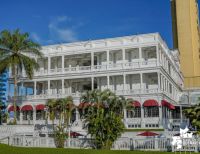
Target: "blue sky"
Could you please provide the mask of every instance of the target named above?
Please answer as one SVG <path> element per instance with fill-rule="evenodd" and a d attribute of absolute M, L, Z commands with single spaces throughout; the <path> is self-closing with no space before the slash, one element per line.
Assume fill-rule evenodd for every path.
<path fill-rule="evenodd" d="M 25 32 L 29 32 L 32 38 L 43 45 L 53 44 L 67 42 L 71 42 L 85 40 L 105 38 L 137 34 L 144 33 L 159 32 L 166 41 L 170 48 L 172 45 L 172 41 L 171 34 L 172 36 L 170 9 L 170 0 L 1 0 L 0 9 L 1 10 L 0 17 L 0 30 L 6 29 L 10 29 L 10 30 L 18 28 Z"/>

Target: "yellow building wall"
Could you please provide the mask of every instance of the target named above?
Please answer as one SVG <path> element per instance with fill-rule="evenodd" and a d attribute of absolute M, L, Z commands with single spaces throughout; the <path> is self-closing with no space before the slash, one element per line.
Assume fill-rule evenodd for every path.
<path fill-rule="evenodd" d="M 174 45 L 178 47 L 180 54 L 181 71 L 182 71 L 184 78 L 185 88 L 195 88 L 200 87 L 200 53 L 199 32 L 199 24 L 198 9 L 196 0 L 174 0 L 175 4 L 175 10 L 176 12 L 172 14 L 172 19 L 177 21 L 172 24 L 177 24 L 172 26 L 177 26 L 177 30 L 176 34 L 172 35 L 174 36 L 174 43 L 178 41 L 178 45 Z M 176 20 L 174 16 L 174 15 L 176 15 Z"/>

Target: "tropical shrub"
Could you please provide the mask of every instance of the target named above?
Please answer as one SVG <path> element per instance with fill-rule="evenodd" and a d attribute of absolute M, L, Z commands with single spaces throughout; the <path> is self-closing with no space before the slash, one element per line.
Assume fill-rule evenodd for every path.
<path fill-rule="evenodd" d="M 53 126 L 54 138 L 55 144 L 57 148 L 64 148 L 64 144 L 67 137 L 67 133 L 66 130 L 70 128 L 69 127 L 71 119 L 71 113 L 74 108 L 73 99 L 71 96 L 66 97 L 68 98 L 56 99 L 52 99 L 48 100 L 46 105 L 48 109 L 48 114 L 50 118 L 52 121 Z M 58 126 L 55 127 L 54 125 L 55 115 L 58 114 L 59 116 L 59 122 Z"/>
<path fill-rule="evenodd" d="M 200 104 L 196 105 L 195 105 L 189 108 L 184 110 L 185 115 L 188 119 L 189 118 L 190 121 L 193 127 L 196 127 L 198 131 L 198 134 L 200 134 Z"/>
<path fill-rule="evenodd" d="M 122 122 L 123 114 L 123 109 L 127 106 L 128 102 L 123 96 L 117 96 L 109 90 L 105 90 L 101 92 L 100 90 L 92 90 L 94 91 L 89 91 L 84 94 L 81 99 L 81 102 L 84 103 L 90 104 L 88 108 L 88 112 L 85 116 L 85 123 L 88 129 L 88 133 L 95 139 L 96 147 L 96 148 L 101 149 L 109 149 L 113 146 L 112 145 L 122 133 L 124 128 L 124 123 Z"/>

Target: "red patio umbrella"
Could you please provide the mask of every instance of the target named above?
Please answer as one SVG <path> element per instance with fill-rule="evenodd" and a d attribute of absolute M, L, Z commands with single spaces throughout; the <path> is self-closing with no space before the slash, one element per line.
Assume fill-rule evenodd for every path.
<path fill-rule="evenodd" d="M 159 134 L 153 132 L 147 131 L 144 132 L 136 135 L 139 136 L 144 136 L 148 137 L 153 136 L 158 136 Z"/>
<path fill-rule="evenodd" d="M 75 132 L 70 132 L 70 136 L 73 137 L 84 136 L 82 134 Z"/>

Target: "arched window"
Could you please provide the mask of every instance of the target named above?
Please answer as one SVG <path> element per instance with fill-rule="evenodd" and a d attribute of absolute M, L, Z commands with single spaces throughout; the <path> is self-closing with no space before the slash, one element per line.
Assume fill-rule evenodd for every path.
<path fill-rule="evenodd" d="M 21 111 L 23 115 L 23 120 L 33 120 L 33 109 L 31 105 L 26 105 L 22 107 L 21 110 Z"/>
<path fill-rule="evenodd" d="M 140 118 L 141 116 L 141 107 L 135 107 L 134 110 L 135 110 L 135 114 L 134 117 L 136 118 Z"/>
<path fill-rule="evenodd" d="M 147 107 L 144 107 L 144 117 L 159 117 L 159 107 L 157 106 L 151 106 Z"/>
<path fill-rule="evenodd" d="M 157 101 L 152 99 L 153 100 L 146 100 L 143 105 L 144 107 L 144 117 L 159 117 L 159 106 Z"/>
<path fill-rule="evenodd" d="M 137 107 L 133 108 L 129 110 L 127 110 L 127 118 L 140 118 L 141 116 L 141 107 Z"/>
<path fill-rule="evenodd" d="M 136 101 L 133 101 L 131 104 L 132 107 L 128 110 L 127 111 L 127 118 L 140 118 L 141 116 L 141 106 L 140 102 Z"/>

